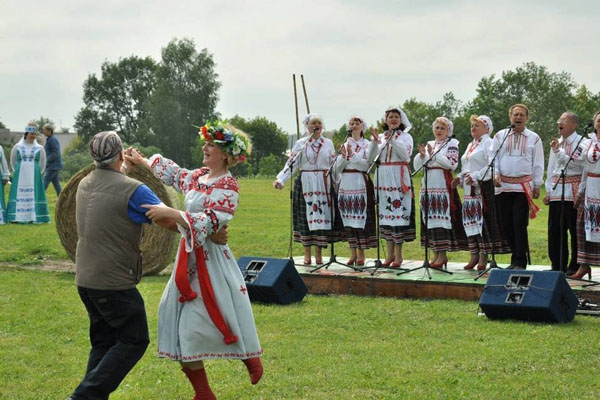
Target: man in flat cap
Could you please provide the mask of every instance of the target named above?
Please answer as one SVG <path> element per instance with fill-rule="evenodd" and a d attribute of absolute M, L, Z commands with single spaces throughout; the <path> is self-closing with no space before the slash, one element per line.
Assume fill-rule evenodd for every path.
<path fill-rule="evenodd" d="M 90 322 L 89 330 L 91 346 L 86 372 L 84 377 L 69 399 L 107 399 L 143 355 L 149 343 L 148 327 L 144 302 L 136 286 L 142 276 L 142 260 L 139 246 L 141 239 L 143 223 L 151 223 L 145 214 L 148 210 L 139 205 L 144 204 L 161 204 L 160 198 L 144 184 L 126 176 L 128 167 L 124 159 L 123 145 L 117 133 L 112 131 L 97 133 L 90 142 L 90 152 L 97 168 L 79 182 L 76 197 L 76 216 L 78 235 L 76 254 L 76 283 L 79 295 L 87 310 Z M 170 225 L 167 221 L 156 221 L 162 225 Z"/>

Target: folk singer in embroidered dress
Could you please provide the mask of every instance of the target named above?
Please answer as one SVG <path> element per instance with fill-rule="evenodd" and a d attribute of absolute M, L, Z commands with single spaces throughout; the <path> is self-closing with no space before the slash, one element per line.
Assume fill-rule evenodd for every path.
<path fill-rule="evenodd" d="M 535 218 L 539 208 L 533 200 L 538 198 L 543 181 L 544 167 L 544 153 L 541 139 L 536 133 L 526 128 L 529 110 L 524 104 L 514 104 L 509 111 L 509 118 L 511 122 L 511 127 L 497 132 L 493 140 L 492 154 L 496 154 L 494 184 L 496 188 L 496 202 L 500 224 L 501 232 L 506 238 L 511 248 L 511 263 L 508 269 L 525 269 L 527 264 L 528 242 L 527 226 L 530 218 Z"/>
<path fill-rule="evenodd" d="M 363 250 L 377 246 L 376 227 L 374 204 L 374 188 L 370 177 L 366 172 L 369 166 L 367 159 L 367 151 L 371 142 L 365 138 L 366 124 L 361 117 L 353 116 L 348 123 L 348 137 L 342 146 L 336 161 L 336 171 L 342 171 L 341 178 L 338 189 L 338 206 L 352 255 L 348 261 L 348 265 L 364 266 L 365 262 L 365 254 Z"/>
<path fill-rule="evenodd" d="M 6 206 L 4 193 L 5 185 L 9 182 L 10 178 L 10 172 L 3 148 L 0 145 L 0 170 L 1 182 L 2 186 L 0 188 L 0 224 L 5 224 L 6 218 Z"/>
<path fill-rule="evenodd" d="M 196 393 L 196 399 L 214 398 L 205 373 L 203 359 L 241 359 L 246 365 L 253 385 L 260 380 L 263 370 L 260 358 L 262 351 L 259 342 L 245 282 L 231 249 L 226 245 L 216 244 L 207 237 L 229 224 L 238 205 L 239 186 L 227 168 L 244 161 L 251 149 L 250 141 L 244 133 L 220 121 L 201 128 L 202 137 L 206 142 L 203 148 L 205 168 L 190 170 L 182 168 L 173 161 L 156 154 L 146 161 L 138 151 L 133 150 L 131 159 L 134 164 L 149 166 L 155 176 L 185 195 L 185 212 L 163 206 L 147 206 L 150 210 L 147 214 L 152 220 L 166 218 L 176 221 L 182 237 L 173 272 L 162 297 L 159 308 L 158 337 L 158 356 L 180 362 Z"/>
<path fill-rule="evenodd" d="M 470 117 L 471 125 L 471 136 L 473 137 L 461 159 L 461 172 L 454 181 L 454 185 L 462 185 L 463 191 L 462 218 L 471 258 L 469 262 L 464 268 L 468 270 L 477 267 L 478 270 L 485 270 L 488 260 L 488 256 L 492 251 L 496 254 L 510 253 L 507 242 L 502 240 L 496 215 L 494 199 L 494 188 L 492 180 L 492 172 L 490 167 L 492 143 L 490 135 L 493 131 L 493 125 L 491 119 L 485 115 L 478 116 L 474 115 Z"/>
<path fill-rule="evenodd" d="M 292 201 L 293 235 L 294 241 L 302 243 L 304 250 L 304 265 L 311 265 L 311 246 L 315 246 L 315 264 L 322 264 L 322 248 L 326 247 L 329 242 L 342 240 L 344 236 L 341 221 L 335 217 L 335 202 L 331 202 L 335 195 L 328 172 L 335 159 L 336 153 L 332 141 L 322 135 L 324 128 L 322 117 L 318 114 L 312 113 L 306 116 L 303 122 L 307 134 L 296 142 L 293 147 L 289 158 L 284 167 L 278 174 L 273 184 L 274 189 L 283 189 L 285 183 L 298 170 L 299 174 L 295 181 L 292 192 Z M 332 230 L 333 221 L 337 222 L 337 226 Z"/>
<path fill-rule="evenodd" d="M 576 224 L 578 219 L 583 217 L 583 208 L 579 209 L 575 204 L 585 161 L 583 155 L 589 144 L 589 140 L 575 132 L 579 122 L 579 117 L 571 112 L 564 112 L 557 122 L 560 138 L 552 140 L 550 144 L 551 149 L 547 169 L 547 177 L 545 182 L 546 194 L 543 199 L 543 203 L 549 206 L 548 221 L 548 254 L 551 261 L 552 270 L 565 272 L 569 276 L 575 274 L 579 268 L 577 261 L 578 237 Z M 567 232 L 571 240 L 570 252 L 569 250 Z M 563 170 L 564 172 L 564 186 L 563 183 Z M 569 262 L 569 253 L 572 258 Z"/>
<path fill-rule="evenodd" d="M 412 241 L 416 238 L 414 196 L 409 163 L 413 148 L 413 139 L 409 132 L 411 124 L 403 110 L 399 107 L 389 107 L 384 114 L 383 135 L 379 135 L 375 128 L 371 129 L 372 139 L 368 157 L 368 163 L 379 162 L 375 175 L 375 189 L 378 205 L 379 226 L 381 237 L 386 240 L 387 256 L 382 265 L 386 267 L 399 268 L 404 260 L 402 251 L 403 243 Z"/>
<path fill-rule="evenodd" d="M 420 144 L 418 148 L 419 154 L 414 157 L 414 166 L 416 170 L 421 168 L 426 164 L 423 181 L 420 192 L 420 199 L 422 219 L 421 244 L 425 244 L 425 235 L 428 235 L 427 239 L 434 256 L 429 265 L 434 268 L 441 268 L 447 265 L 448 260 L 446 252 L 451 251 L 468 250 L 462 221 L 460 200 L 457 189 L 452 187 L 452 172 L 458 167 L 459 147 L 459 141 L 453 138 L 453 123 L 445 117 L 437 117 L 432 126 L 435 140 L 428 141 L 426 145 Z M 427 219 L 427 229 L 425 230 L 425 219 Z"/>
<path fill-rule="evenodd" d="M 600 265 L 600 148 L 600 144 L 598 140 L 598 134 L 600 131 L 600 109 L 595 114 L 593 118 L 594 133 L 590 134 L 590 139 L 584 152 L 584 157 L 585 163 L 582 177 L 582 181 L 579 187 L 577 203 L 583 210 L 584 218 L 579 218 L 577 226 L 579 233 L 578 251 L 577 260 L 579 264 L 579 270 L 570 277 L 579 278 L 583 278 L 586 274 L 591 280 L 591 265 Z"/>
<path fill-rule="evenodd" d="M 50 219 L 47 201 L 42 177 L 46 163 L 46 155 L 43 147 L 36 141 L 37 131 L 35 123 L 29 123 L 25 130 L 24 136 L 13 148 L 11 152 L 11 166 L 14 172 L 7 208 L 7 221 L 19 223 L 49 223 Z"/>

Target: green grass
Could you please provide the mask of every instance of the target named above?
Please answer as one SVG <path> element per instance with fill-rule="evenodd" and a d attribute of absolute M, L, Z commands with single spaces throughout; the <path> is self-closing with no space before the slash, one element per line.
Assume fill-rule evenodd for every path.
<path fill-rule="evenodd" d="M 596 344 L 600 322 L 599 318 L 578 316 L 570 324 L 540 324 L 505 321 L 490 321 L 478 315 L 477 303 L 457 301 L 423 301 L 345 296 L 309 296 L 302 303 L 286 306 L 253 304 L 254 313 L 264 354 L 265 376 L 257 386 L 251 386 L 242 363 L 238 361 L 211 360 L 206 364 L 213 389 L 221 399 L 494 399 L 520 398 L 553 399 L 595 399 L 600 390 L 600 385 L 595 378 L 600 349 Z M 65 399 L 84 373 L 88 349 L 87 316 L 75 290 L 72 274 L 11 267 L 0 267 L 0 399 Z M 144 357 L 132 371 L 111 399 L 191 399 L 191 389 L 176 363 L 155 358 L 157 307 L 167 276 L 145 277 L 139 287 L 146 301 L 152 342 Z"/>
<path fill-rule="evenodd" d="M 595 378 L 600 349 L 596 344 L 600 319 L 578 315 L 570 324 L 542 324 L 489 320 L 478 315 L 478 303 L 446 300 L 431 301 L 343 296 L 321 296 L 309 295 L 299 304 L 284 306 L 253 304 L 255 317 L 264 353 L 265 376 L 256 387 L 251 386 L 242 363 L 238 361 L 207 361 L 209 380 L 220 399 L 503 399 L 511 398 L 594 399 L 600 391 L 600 385 Z M 89 349 L 87 316 L 75 290 L 73 274 L 43 271 L 30 267 L 68 258 L 55 232 L 55 223 L 43 225 L 0 225 L 0 261 L 9 261 L 0 267 L 0 399 L 62 399 L 67 397 L 82 377 Z M 230 245 L 236 256 L 288 257 L 290 231 L 289 190 L 275 191 L 269 179 L 241 179 L 241 204 L 230 229 Z M 144 277 L 139 287 L 146 301 L 152 344 L 142 359 L 110 399 L 191 399 L 191 389 L 176 363 L 157 359 L 155 354 L 157 309 L 167 276 Z M 546 264 L 546 217 L 543 213 L 530 224 L 532 257 L 535 264 Z M 405 246 L 406 259 L 422 259 L 422 250 L 416 241 Z M 347 245 L 340 243 L 335 246 L 338 256 L 347 256 Z M 48 192 L 52 216 L 56 204 L 52 189 Z M 452 260 L 467 260 L 467 253 L 452 254 Z M 299 244 L 292 244 L 293 256 L 302 254 Z M 367 253 L 374 258 L 375 249 Z"/>

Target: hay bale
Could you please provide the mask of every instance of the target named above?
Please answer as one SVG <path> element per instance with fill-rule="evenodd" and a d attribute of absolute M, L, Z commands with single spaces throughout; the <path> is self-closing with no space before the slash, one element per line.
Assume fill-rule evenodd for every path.
<path fill-rule="evenodd" d="M 75 262 L 75 257 L 77 241 L 76 210 L 76 194 L 79 182 L 95 168 L 94 164 L 90 164 L 72 177 L 62 190 L 57 202 L 55 217 L 57 231 L 62 244 L 72 261 Z M 173 259 L 175 244 L 178 235 L 174 232 L 161 228 L 154 224 L 150 225 L 144 224 L 142 240 L 140 246 L 143 256 L 143 275 L 159 274 Z M 144 168 L 136 168 L 130 172 L 129 176 L 142 182 L 152 189 L 162 202 L 169 206 L 176 208 L 181 208 L 181 203 L 174 189 L 169 189 L 148 170 Z"/>

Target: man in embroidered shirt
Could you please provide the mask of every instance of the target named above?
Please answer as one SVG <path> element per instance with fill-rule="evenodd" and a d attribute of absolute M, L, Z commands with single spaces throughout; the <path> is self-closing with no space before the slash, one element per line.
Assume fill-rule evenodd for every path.
<path fill-rule="evenodd" d="M 499 131 L 494 137 L 493 148 L 493 154 L 497 154 L 494 165 L 495 169 L 494 182 L 496 186 L 496 201 L 501 232 L 507 239 L 512 251 L 510 269 L 525 269 L 527 264 L 528 242 L 527 229 L 529 217 L 534 219 L 539 208 L 532 200 L 539 197 L 541 186 L 543 182 L 544 164 L 543 146 L 540 137 L 534 132 L 526 128 L 529 110 L 524 104 L 515 104 L 509 109 L 510 128 Z"/>
<path fill-rule="evenodd" d="M 577 115 L 571 112 L 564 112 L 557 122 L 560 138 L 552 140 L 550 144 L 551 148 L 547 170 L 547 176 L 545 184 L 547 194 L 543 198 L 544 205 L 549 205 L 548 226 L 548 252 L 551 262 L 552 270 L 565 272 L 569 275 L 574 273 L 578 270 L 577 257 L 577 243 L 576 224 L 578 211 L 574 206 L 583 171 L 584 161 L 582 157 L 583 149 L 587 147 L 589 140 L 584 138 L 575 131 L 579 123 L 579 119 Z M 571 258 L 569 262 L 569 251 L 567 231 L 571 239 L 570 254 Z"/>

